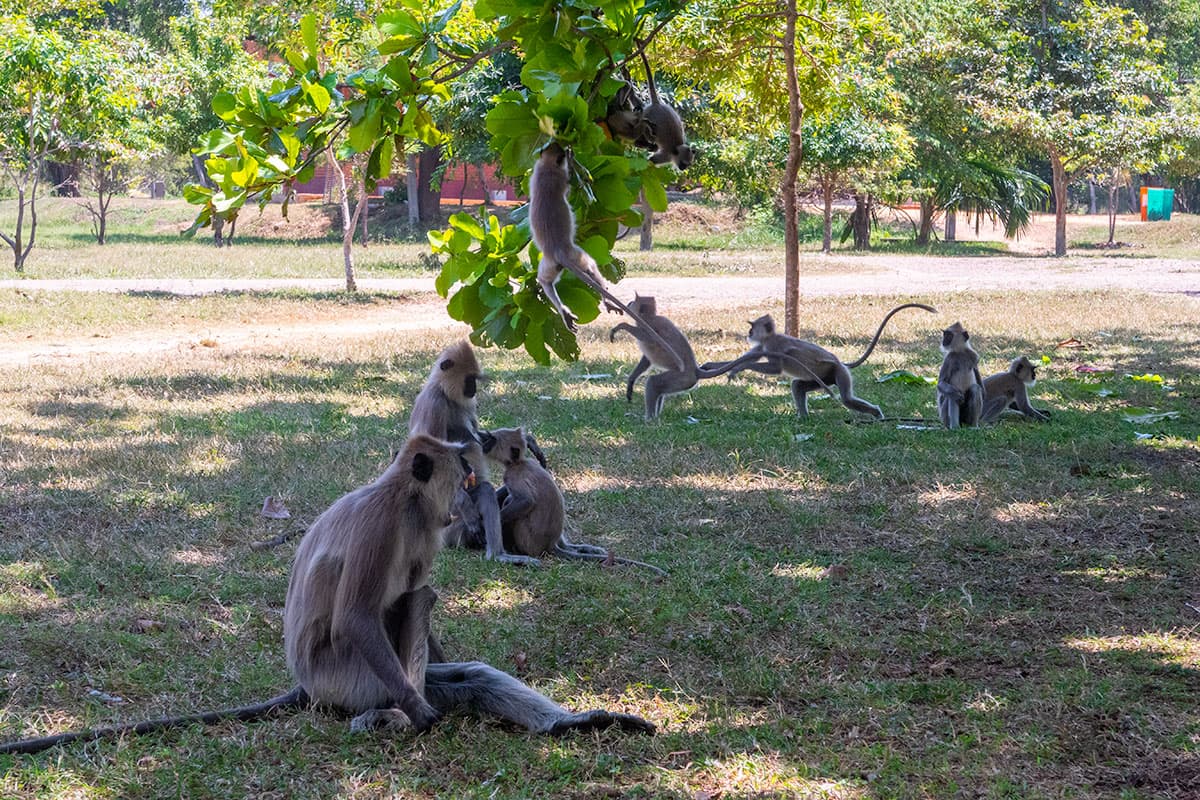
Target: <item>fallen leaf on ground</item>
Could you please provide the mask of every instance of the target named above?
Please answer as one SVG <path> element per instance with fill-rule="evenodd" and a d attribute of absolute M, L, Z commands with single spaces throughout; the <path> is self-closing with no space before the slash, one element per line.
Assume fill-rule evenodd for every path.
<path fill-rule="evenodd" d="M 838 580 L 847 578 L 849 569 L 844 565 L 838 564 L 834 564 L 825 568 L 819 575 L 820 579 Z"/>
<path fill-rule="evenodd" d="M 290 511 L 281 500 L 272 496 L 268 496 L 264 500 L 261 512 L 261 516 L 271 519 L 287 519 L 291 517 Z"/>

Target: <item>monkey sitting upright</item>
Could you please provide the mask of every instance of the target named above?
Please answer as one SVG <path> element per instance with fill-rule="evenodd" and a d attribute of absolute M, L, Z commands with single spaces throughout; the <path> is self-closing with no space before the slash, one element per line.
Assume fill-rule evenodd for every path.
<path fill-rule="evenodd" d="M 937 396 L 939 417 L 947 429 L 955 429 L 961 426 L 977 427 L 982 416 L 984 391 L 978 365 L 979 357 L 969 343 L 970 334 L 958 321 L 944 330 L 940 348 L 944 356 L 937 383 Z"/>
<path fill-rule="evenodd" d="M 1036 367 L 1026 356 L 1020 356 L 1011 362 L 1008 370 L 988 377 L 982 381 L 984 400 L 981 422 L 986 423 L 997 420 L 1005 410 L 1012 409 L 1018 411 L 1026 417 L 1040 421 L 1049 420 L 1049 411 L 1033 407 L 1028 396 L 1028 388 L 1036 384 Z"/>

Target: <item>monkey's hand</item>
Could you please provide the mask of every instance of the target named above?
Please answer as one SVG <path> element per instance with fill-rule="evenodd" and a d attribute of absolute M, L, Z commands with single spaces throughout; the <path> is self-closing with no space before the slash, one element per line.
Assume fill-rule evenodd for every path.
<path fill-rule="evenodd" d="M 547 461 L 543 452 L 534 436 L 530 434 L 526 434 L 526 446 L 533 455 L 543 469 L 548 469 Z"/>
<path fill-rule="evenodd" d="M 414 694 L 413 699 L 401 707 L 409 718 L 416 733 L 424 733 L 433 727 L 441 718 L 441 713 L 428 703 L 423 697 Z"/>
<path fill-rule="evenodd" d="M 609 300 L 605 299 L 605 307 L 608 312 L 623 315 L 626 313 L 625 307 Z"/>

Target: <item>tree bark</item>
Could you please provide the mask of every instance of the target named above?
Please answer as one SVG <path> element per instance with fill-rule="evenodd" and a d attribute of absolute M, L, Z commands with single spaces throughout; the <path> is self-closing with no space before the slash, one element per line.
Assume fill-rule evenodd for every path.
<path fill-rule="evenodd" d="M 830 255 L 832 247 L 832 208 L 834 189 L 834 182 L 831 178 L 826 180 L 822 180 L 821 185 L 823 197 L 823 229 L 822 252 Z"/>
<path fill-rule="evenodd" d="M 441 224 L 441 213 L 440 209 L 441 191 L 440 185 L 435 189 L 433 185 L 434 174 L 441 164 L 443 148 L 438 146 L 421 151 L 418 158 L 419 166 L 418 183 L 420 218 L 421 224 L 432 227 Z"/>
<path fill-rule="evenodd" d="M 650 206 L 643 191 L 640 200 L 641 212 L 643 216 L 643 221 L 640 231 L 640 238 L 639 249 L 642 251 L 651 251 L 653 248 L 653 210 Z"/>
<path fill-rule="evenodd" d="M 413 228 L 418 227 L 420 222 L 420 201 L 418 187 L 418 158 L 416 154 L 411 154 L 406 158 L 407 171 L 405 175 L 408 212 L 408 221 Z"/>
<path fill-rule="evenodd" d="M 1111 175 L 1108 190 L 1108 216 L 1109 228 L 1108 243 L 1110 246 L 1114 244 L 1115 228 L 1117 212 L 1117 205 L 1119 189 L 1118 178 L 1119 180 L 1119 171 L 1114 169 Z"/>
<path fill-rule="evenodd" d="M 1059 155 L 1053 148 L 1050 152 L 1050 158 L 1052 170 L 1053 191 L 1055 206 L 1055 257 L 1065 256 L 1067 251 L 1066 229 L 1067 189 L 1067 175 Z"/>
<path fill-rule="evenodd" d="M 870 216 L 871 196 L 855 193 L 855 200 L 856 207 L 851 216 L 850 222 L 853 236 L 855 250 L 870 250 L 870 233 L 871 221 Z"/>
<path fill-rule="evenodd" d="M 1094 216 L 1097 212 L 1097 204 L 1096 185 L 1094 181 L 1089 179 L 1088 183 L 1089 193 L 1089 214 Z"/>
<path fill-rule="evenodd" d="M 944 241 L 949 242 L 956 240 L 956 229 L 957 211 L 953 209 L 948 209 L 945 211 L 944 236 Z"/>
<path fill-rule="evenodd" d="M 354 272 L 352 243 L 357 217 L 352 218 L 350 208 L 346 181 L 344 172 L 334 155 L 332 149 L 327 149 L 326 154 L 329 167 L 334 174 L 340 190 L 340 210 L 343 233 L 343 257 L 347 292 L 355 292 L 357 289 Z"/>
<path fill-rule="evenodd" d="M 917 236 L 916 237 L 916 244 L 923 246 L 927 246 L 930 242 L 933 234 L 934 214 L 935 210 L 932 198 L 923 198 L 920 202 L 920 217 Z"/>
<path fill-rule="evenodd" d="M 796 61 L 796 33 L 798 17 L 797 0 L 788 0 L 785 6 L 785 32 L 783 44 L 788 94 L 789 126 L 789 142 L 785 173 L 781 186 L 785 221 L 785 245 L 784 330 L 787 335 L 798 337 L 799 282 L 799 247 L 797 182 L 802 155 L 802 134 L 803 108 L 800 98 Z"/>

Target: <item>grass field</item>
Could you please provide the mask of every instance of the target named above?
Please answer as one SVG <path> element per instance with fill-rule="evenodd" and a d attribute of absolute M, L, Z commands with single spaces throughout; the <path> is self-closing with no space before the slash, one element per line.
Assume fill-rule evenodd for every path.
<path fill-rule="evenodd" d="M 1028 292 L 924 297 L 967 321 L 990 373 L 1019 353 L 1048 358 L 1034 397 L 1055 414 L 1046 425 L 1008 419 L 993 428 L 953 432 L 848 423 L 848 412 L 817 397 L 809 421 L 794 418 L 785 386 L 769 378 L 705 382 L 649 425 L 623 399 L 623 378 L 637 358 L 628 339 L 609 344 L 600 325 L 584 330 L 581 363 L 539 369 L 520 353 L 482 353 L 493 380 L 480 404 L 486 426 L 528 425 L 546 450 L 582 539 L 669 569 L 670 576 L 550 560 L 535 570 L 495 565 L 470 552 L 445 551 L 435 566 L 436 626 L 452 658 L 481 659 L 512 672 L 569 707 L 603 706 L 645 715 L 660 727 L 653 739 L 606 733 L 552 740 L 456 714 L 422 737 L 349 734 L 345 720 L 322 712 L 59 749 L 36 757 L 0 757 L 0 796 L 18 798 L 628 797 L 633 798 L 1187 798 L 1200 796 L 1200 301 L 1185 295 Z M 281 642 L 281 610 L 295 542 L 259 552 L 249 544 L 303 526 L 343 492 L 375 477 L 403 437 L 410 405 L 438 349 L 454 337 L 440 323 L 425 331 L 277 343 L 0 368 L 0 740 L 250 702 L 289 689 Z M 266 318 L 355 320 L 404 301 L 388 295 L 307 295 L 297 292 L 203 297 L 53 295 L 0 297 L 0 320 L 13 337 L 47 331 L 128 335 L 198 318 L 223 331 Z M 931 387 L 874 380 L 896 369 L 936 375 L 938 331 L 951 320 L 914 313 L 897 316 L 870 362 L 856 371 L 860 393 L 894 415 L 936 417 Z M 848 358 L 859 353 L 894 297 L 814 300 L 800 331 Z M 731 307 L 679 317 L 702 360 L 738 354 L 749 308 Z M 125 272 L 194 268 L 192 245 L 153 245 L 150 253 L 118 266 Z M 294 516 L 280 523 L 257 515 L 265 495 L 282 497 Z"/>

